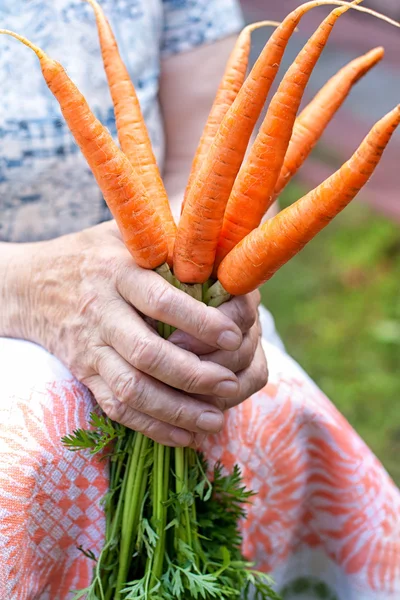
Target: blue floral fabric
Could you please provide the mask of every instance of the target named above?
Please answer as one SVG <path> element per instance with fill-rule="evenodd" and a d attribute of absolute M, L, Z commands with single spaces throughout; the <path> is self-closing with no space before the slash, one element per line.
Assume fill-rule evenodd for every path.
<path fill-rule="evenodd" d="M 203 44 L 211 42 L 223 37 L 227 34 L 237 31 L 242 24 L 242 18 L 239 5 L 231 0 L 164 0 L 164 17 L 162 47 L 161 51 L 163 56 L 181 52 Z"/>
<path fill-rule="evenodd" d="M 94 225 L 110 216 L 88 167 L 63 120 L 58 104 L 44 83 L 36 56 L 28 49 L 9 36 L 0 36 L 0 84 L 2 92 L 0 99 L 0 240 L 21 242 L 46 239 Z M 164 152 L 163 126 L 158 101 L 158 83 L 161 59 L 219 39 L 238 31 L 242 24 L 238 0 L 99 0 L 115 32 L 121 53 L 136 87 L 157 159 L 162 167 Z M 64 65 L 70 76 L 85 96 L 96 115 L 115 136 L 115 126 L 111 101 L 103 69 L 93 12 L 90 6 L 81 0 L 0 0 L 0 25 L 25 35 Z"/>

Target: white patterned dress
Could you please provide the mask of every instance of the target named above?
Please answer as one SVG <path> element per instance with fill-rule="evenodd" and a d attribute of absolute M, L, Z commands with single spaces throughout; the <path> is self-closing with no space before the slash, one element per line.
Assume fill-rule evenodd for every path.
<path fill-rule="evenodd" d="M 247 484 L 258 492 L 243 528 L 245 553 L 273 576 L 285 600 L 398 600 L 400 596 L 400 495 L 384 469 L 320 390 L 281 348 L 269 313 L 263 313 L 265 346 L 271 376 L 266 388 L 226 415 L 224 432 L 207 440 L 204 448 L 211 461 L 221 459 L 228 468 L 238 461 Z M 59 438 L 79 427 L 85 427 L 94 402 L 88 391 L 50 354 L 30 342 L 0 338 L 0 600 L 68 600 L 72 590 L 88 585 L 93 564 L 77 550 L 77 546 L 89 547 L 97 554 L 102 542 L 104 522 L 99 502 L 107 487 L 106 465 L 63 449 Z M 90 172 L 61 117 L 58 105 L 43 83 L 36 57 L 13 39 L 0 36 L 0 240 L 18 242 L 45 239 L 93 225 L 110 216 Z M 242 16 L 234 0 L 103 0 L 102 4 L 116 33 L 121 51 L 134 79 L 160 166 L 164 157 L 163 129 L 157 97 L 160 59 L 227 36 L 239 30 Z M 101 64 L 92 11 L 82 0 L 0 0 L 0 25 L 21 32 L 61 61 L 96 113 L 114 134 L 115 127 L 110 99 Z"/>

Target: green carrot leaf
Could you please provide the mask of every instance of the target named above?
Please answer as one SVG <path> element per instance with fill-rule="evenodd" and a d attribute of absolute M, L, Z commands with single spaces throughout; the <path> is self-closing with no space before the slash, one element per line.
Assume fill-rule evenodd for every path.
<path fill-rule="evenodd" d="M 66 446 L 72 451 L 90 450 L 90 454 L 95 454 L 102 451 L 114 440 L 124 435 L 124 428 L 120 425 L 111 421 L 108 417 L 92 412 L 90 416 L 89 426 L 93 428 L 89 430 L 83 429 L 74 430 L 72 434 L 64 436 L 61 441 Z"/>
<path fill-rule="evenodd" d="M 97 559 L 94 553 L 89 549 L 90 550 L 84 549 L 81 545 L 76 548 L 81 552 L 88 558 L 94 561 L 95 562 L 97 562 Z"/>

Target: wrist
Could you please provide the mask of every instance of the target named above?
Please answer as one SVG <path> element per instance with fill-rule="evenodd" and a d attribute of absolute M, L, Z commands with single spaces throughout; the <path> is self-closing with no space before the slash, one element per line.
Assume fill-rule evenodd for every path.
<path fill-rule="evenodd" d="M 22 244 L 0 243 L 0 336 L 25 339 L 36 341 L 34 330 L 34 315 L 31 288 L 34 270 L 35 257 L 37 254 L 40 243 L 26 243 Z"/>

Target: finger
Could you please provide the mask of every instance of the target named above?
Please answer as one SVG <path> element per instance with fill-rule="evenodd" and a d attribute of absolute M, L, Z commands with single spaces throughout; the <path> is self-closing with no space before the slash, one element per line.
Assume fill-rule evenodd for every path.
<path fill-rule="evenodd" d="M 228 398 L 225 399 L 226 410 L 239 404 L 265 387 L 268 381 L 268 369 L 266 357 L 260 339 L 253 361 L 249 367 L 241 372 L 237 374 L 240 385 L 240 392 L 235 400 Z"/>
<path fill-rule="evenodd" d="M 203 362 L 194 354 L 175 346 L 162 338 L 147 325 L 142 320 L 135 311 L 121 300 L 120 304 L 112 307 L 112 314 L 103 318 L 102 329 L 103 338 L 106 344 L 114 348 L 128 363 L 140 371 L 170 386 L 190 393 L 235 396 L 238 390 L 238 383 L 235 375 L 224 367 L 212 362 Z"/>
<path fill-rule="evenodd" d="M 254 358 L 250 366 L 237 374 L 240 385 L 240 390 L 236 398 L 202 397 L 198 399 L 204 400 L 208 403 L 219 408 L 221 410 L 226 410 L 239 404 L 263 388 L 268 383 L 268 369 L 265 354 L 260 341 L 258 345 Z"/>
<path fill-rule="evenodd" d="M 117 289 L 123 298 L 138 310 L 149 317 L 173 326 L 191 335 L 215 349 L 236 350 L 242 342 L 242 334 L 239 327 L 228 317 L 219 310 L 205 305 L 182 291 L 175 288 L 155 272 L 137 267 L 120 270 L 116 278 Z"/>
<path fill-rule="evenodd" d="M 239 370 L 247 367 L 250 363 L 246 363 L 246 353 L 249 349 L 249 340 L 246 336 L 250 335 L 254 344 L 251 359 L 252 360 L 254 353 L 257 339 L 261 334 L 261 326 L 258 312 L 255 323 L 252 327 L 244 336 L 241 347 L 235 352 L 223 351 L 215 351 L 210 347 L 190 336 L 181 332 L 175 332 L 167 339 L 180 347 L 187 350 L 199 356 L 205 360 L 210 360 L 226 367 L 235 373 Z M 243 349 L 243 344 L 246 347 Z M 211 356 L 212 354 L 212 358 L 207 358 Z"/>
<path fill-rule="evenodd" d="M 194 437 L 201 434 L 195 434 L 162 422 L 149 416 L 139 412 L 125 404 L 121 403 L 117 400 L 108 386 L 100 376 L 96 375 L 89 378 L 85 383 L 106 415 L 114 421 L 141 433 L 157 442 L 166 446 L 178 447 L 185 446 L 194 446 L 199 443 Z"/>
<path fill-rule="evenodd" d="M 247 333 L 254 324 L 258 316 L 258 309 L 261 297 L 259 290 L 256 290 L 246 295 L 233 297 L 233 298 L 219 307 L 220 312 L 224 313 L 228 317 L 239 327 L 242 333 Z"/>
<path fill-rule="evenodd" d="M 199 340 L 194 337 L 179 330 L 176 330 L 168 339 L 169 342 L 180 348 L 191 352 L 196 355 L 200 355 L 212 353 L 215 349 L 215 348 Z"/>
<path fill-rule="evenodd" d="M 246 295 L 233 298 L 219 307 L 218 310 L 228 317 L 239 327 L 243 334 L 250 330 L 258 318 L 258 307 L 260 303 L 260 294 L 257 289 L 256 291 Z M 169 341 L 198 355 L 209 353 L 214 349 L 192 336 L 190 336 L 182 331 L 176 331 L 170 336 Z"/>
<path fill-rule="evenodd" d="M 97 350 L 94 368 L 110 389 L 112 393 L 122 406 L 118 405 L 118 410 L 112 418 L 118 421 L 126 410 L 130 414 L 127 407 L 170 425 L 192 432 L 203 433 L 218 433 L 223 425 L 223 415 L 221 411 L 205 402 L 186 395 L 156 380 L 134 368 L 121 357 L 114 349 L 105 346 Z"/>
<path fill-rule="evenodd" d="M 220 350 L 201 356 L 200 359 L 204 361 L 211 361 L 223 366 L 232 372 L 237 373 L 249 367 L 253 361 L 259 341 L 259 337 L 258 324 L 256 323 L 247 334 L 245 334 L 241 347 L 235 352 L 229 352 Z"/>

